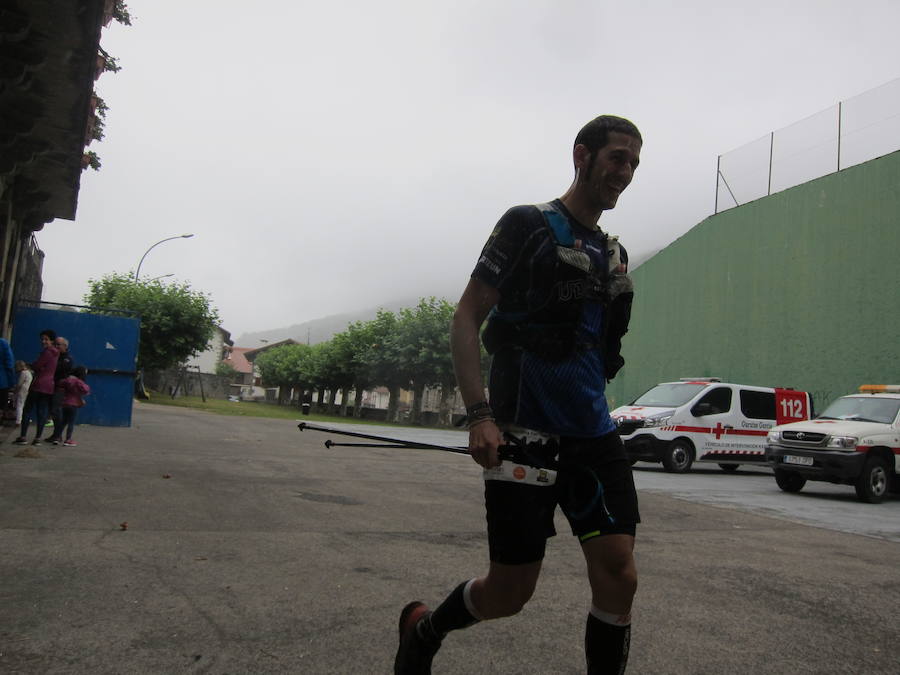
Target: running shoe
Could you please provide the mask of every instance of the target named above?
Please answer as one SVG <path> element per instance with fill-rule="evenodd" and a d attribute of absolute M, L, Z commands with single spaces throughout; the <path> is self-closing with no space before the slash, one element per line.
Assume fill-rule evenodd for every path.
<path fill-rule="evenodd" d="M 394 671 L 395 675 L 430 675 L 432 660 L 441 645 L 441 639 L 429 639 L 421 635 L 419 628 L 422 619 L 430 616 L 431 612 L 423 602 L 415 601 L 407 604 L 402 610 L 399 621 L 399 647 L 395 658 Z"/>
<path fill-rule="evenodd" d="M 34 446 L 40 446 L 43 444 L 41 439 L 40 438 L 36 438 L 32 441 L 31 445 Z"/>
<path fill-rule="evenodd" d="M 63 446 L 69 447 L 73 447 L 77 446 L 77 443 L 71 440 L 67 440 L 62 443 Z"/>
<path fill-rule="evenodd" d="M 54 445 L 57 445 L 61 443 L 61 439 L 57 438 L 51 436 L 51 437 L 46 440 Z"/>
<path fill-rule="evenodd" d="M 16 438 L 13 442 L 14 444 L 21 445 L 27 445 L 27 441 L 26 437 L 22 436 Z"/>

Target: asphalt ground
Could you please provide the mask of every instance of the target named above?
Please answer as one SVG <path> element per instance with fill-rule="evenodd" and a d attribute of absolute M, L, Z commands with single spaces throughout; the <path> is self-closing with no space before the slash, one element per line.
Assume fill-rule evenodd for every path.
<path fill-rule="evenodd" d="M 468 458 L 439 451 L 322 447 L 327 434 L 298 431 L 294 423 L 136 404 L 132 428 L 78 427 L 78 447 L 42 446 L 38 458 L 18 458 L 10 433 L 0 451 L 0 671 L 4 673 L 391 673 L 399 609 L 411 598 L 437 603 L 459 582 L 483 572 L 487 563 L 480 471 Z M 636 550 L 640 579 L 635 605 L 629 673 L 713 674 L 900 673 L 900 544 L 679 499 L 649 491 L 641 494 L 642 518 Z M 582 636 L 589 597 L 580 550 L 560 518 L 534 598 L 520 615 L 450 634 L 435 660 L 434 673 L 583 673 Z"/>

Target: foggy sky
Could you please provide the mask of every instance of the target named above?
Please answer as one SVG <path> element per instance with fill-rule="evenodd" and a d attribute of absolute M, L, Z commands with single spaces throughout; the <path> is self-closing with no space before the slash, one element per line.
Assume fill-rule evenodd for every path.
<path fill-rule="evenodd" d="M 619 114 L 636 122 L 645 138 L 640 169 L 615 210 L 603 214 L 601 227 L 618 235 L 635 258 L 661 249 L 714 211 L 717 156 L 900 76 L 900 4 L 893 0 L 762 2 L 602 2 L 597 0 L 313 2 L 291 0 L 251 3 L 228 0 L 129 0 L 134 26 L 109 25 L 100 44 L 122 64 L 122 72 L 102 74 L 96 88 L 109 106 L 105 140 L 89 147 L 101 156 L 102 169 L 83 173 L 77 221 L 53 221 L 35 236 L 44 252 L 44 301 L 81 303 L 89 278 L 134 270 L 147 248 L 160 239 L 188 232 L 197 236 L 163 243 L 148 254 L 140 273 L 145 279 L 168 274 L 210 294 L 226 329 L 236 336 L 417 295 L 438 295 L 456 301 L 495 222 L 510 205 L 545 201 L 561 195 L 572 180 L 571 145 L 578 128 L 598 114 Z"/>

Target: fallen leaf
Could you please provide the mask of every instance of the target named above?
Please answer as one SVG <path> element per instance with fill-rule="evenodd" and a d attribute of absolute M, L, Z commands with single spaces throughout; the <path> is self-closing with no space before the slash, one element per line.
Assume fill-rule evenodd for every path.
<path fill-rule="evenodd" d="M 126 521 L 124 521 L 119 525 L 121 530 L 123 530 L 123 531 L 128 529 L 128 522 Z"/>
<path fill-rule="evenodd" d="M 164 474 L 161 476 L 165 479 L 167 479 L 171 478 L 171 476 L 170 474 Z"/>

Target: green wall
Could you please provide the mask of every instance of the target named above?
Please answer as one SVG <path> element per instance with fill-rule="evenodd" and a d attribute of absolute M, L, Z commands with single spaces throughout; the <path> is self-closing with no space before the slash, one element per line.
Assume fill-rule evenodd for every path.
<path fill-rule="evenodd" d="M 813 392 L 816 409 L 866 383 L 900 383 L 900 156 L 897 152 L 707 218 L 633 272 L 635 299 L 630 330 L 622 342 L 626 365 L 607 390 L 611 406 L 626 404 L 654 384 L 689 376 L 716 376 L 730 382 L 766 386 L 789 386 Z M 621 237 L 627 248 L 627 231 Z"/>

